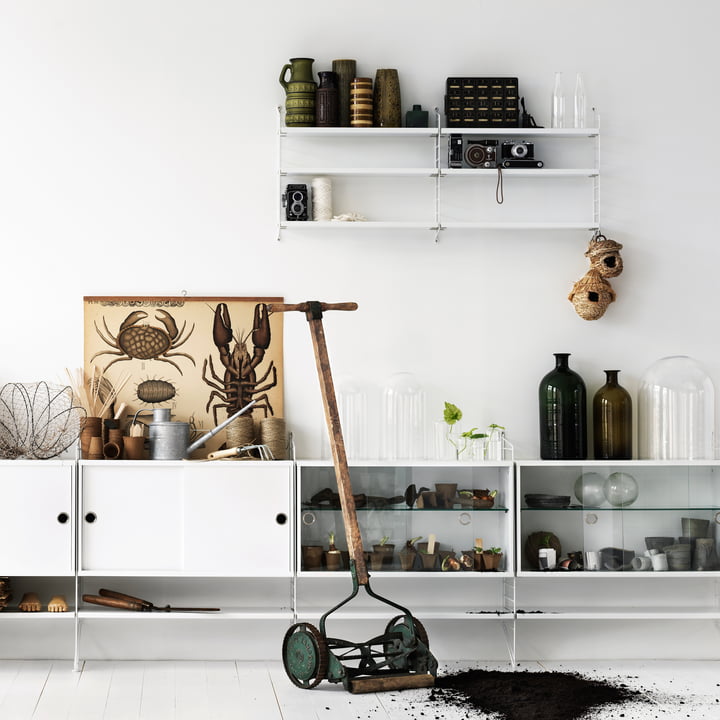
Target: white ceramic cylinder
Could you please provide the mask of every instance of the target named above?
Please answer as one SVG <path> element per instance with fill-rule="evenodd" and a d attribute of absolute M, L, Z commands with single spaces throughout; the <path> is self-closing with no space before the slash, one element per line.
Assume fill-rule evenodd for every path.
<path fill-rule="evenodd" d="M 332 193 L 332 180 L 328 177 L 322 176 L 313 178 L 311 185 L 312 193 L 312 213 L 314 221 L 331 221 L 333 216 Z"/>
<path fill-rule="evenodd" d="M 663 553 L 658 553 L 651 556 L 652 567 L 653 571 L 668 571 L 668 567 L 667 556 Z"/>

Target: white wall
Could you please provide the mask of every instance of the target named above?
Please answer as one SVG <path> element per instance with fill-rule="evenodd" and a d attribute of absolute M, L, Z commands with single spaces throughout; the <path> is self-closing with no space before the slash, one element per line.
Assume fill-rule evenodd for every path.
<path fill-rule="evenodd" d="M 0 233 L 4 258 L 0 297 L 5 307 L 0 382 L 61 379 L 64 367 L 80 366 L 82 354 L 82 296 L 103 294 L 282 295 L 290 302 L 356 300 L 359 312 L 325 317 L 335 375 L 350 375 L 379 389 L 393 371 L 412 370 L 427 389 L 428 405 L 439 415 L 444 399 L 460 405 L 471 425 L 504 424 L 521 457 L 537 456 L 537 383 L 553 364 L 552 352 L 571 352 L 571 365 L 585 377 L 590 396 L 603 383 L 603 368 L 621 368 L 621 381 L 633 394 L 644 369 L 660 356 L 681 353 L 700 359 L 720 387 L 715 295 L 719 246 L 716 239 L 717 174 L 720 158 L 715 128 L 720 109 L 716 87 L 718 7 L 710 2 L 536 0 L 417 2 L 274 1 L 248 8 L 248 2 L 181 0 L 63 0 L 1 0 L 0 5 Z M 602 113 L 602 228 L 607 235 L 624 244 L 625 273 L 612 282 L 619 298 L 599 322 L 581 321 L 566 298 L 573 283 L 586 272 L 587 232 L 482 232 L 444 236 L 437 246 L 428 235 L 291 236 L 276 242 L 275 107 L 285 99 L 277 79 L 283 63 L 295 56 L 313 56 L 316 70 L 328 69 L 333 58 L 354 57 L 362 74 L 373 75 L 377 67 L 399 68 L 404 107 L 441 105 L 446 76 L 457 73 L 518 75 L 531 112 L 546 125 L 553 72 L 584 73 L 589 100 Z M 286 318 L 286 414 L 303 457 L 318 454 L 321 420 L 319 397 L 306 322 L 298 316 Z"/>

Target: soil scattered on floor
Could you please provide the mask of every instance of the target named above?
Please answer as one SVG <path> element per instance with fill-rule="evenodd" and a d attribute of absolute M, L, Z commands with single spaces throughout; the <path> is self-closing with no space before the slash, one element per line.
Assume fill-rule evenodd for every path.
<path fill-rule="evenodd" d="M 437 705 L 447 704 L 468 709 L 474 708 L 485 713 L 495 713 L 504 720 L 580 720 L 588 717 L 589 712 L 607 706 L 647 700 L 647 696 L 621 682 L 614 684 L 604 680 L 589 679 L 575 673 L 518 671 L 514 672 L 490 671 L 474 669 L 437 677 L 434 688 L 430 694 L 430 701 Z"/>

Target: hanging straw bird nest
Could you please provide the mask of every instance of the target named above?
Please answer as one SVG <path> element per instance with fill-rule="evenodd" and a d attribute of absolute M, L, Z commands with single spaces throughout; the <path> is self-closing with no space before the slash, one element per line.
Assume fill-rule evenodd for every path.
<path fill-rule="evenodd" d="M 77 441 L 80 431 L 81 418 L 85 417 L 85 409 L 74 406 L 71 388 L 39 382 L 31 384 L 9 383 L 0 388 L 0 457 L 7 459 L 23 458 L 36 459 L 47 459 L 57 456 Z"/>
<path fill-rule="evenodd" d="M 623 262 L 619 252 L 623 247 L 623 245 L 607 238 L 602 233 L 597 233 L 590 241 L 585 255 L 590 261 L 591 269 L 597 271 L 602 277 L 607 278 L 615 277 L 621 274 L 623 270 Z"/>
<path fill-rule="evenodd" d="M 615 300 L 615 293 L 610 285 L 600 274 L 597 270 L 592 269 L 587 272 L 585 276 L 576 282 L 568 298 L 573 304 L 578 315 L 585 320 L 595 320 L 602 317 L 610 303 Z"/>

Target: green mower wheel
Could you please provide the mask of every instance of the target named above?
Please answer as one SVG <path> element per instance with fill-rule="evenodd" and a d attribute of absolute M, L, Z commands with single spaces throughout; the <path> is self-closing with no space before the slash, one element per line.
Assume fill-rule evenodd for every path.
<path fill-rule="evenodd" d="M 388 665 L 392 670 L 425 672 L 427 668 L 426 658 L 419 658 L 416 651 L 408 655 L 401 653 L 403 649 L 408 647 L 413 637 L 412 629 L 408 626 L 405 615 L 399 615 L 391 620 L 386 627 L 385 633 L 400 633 L 400 637 L 385 641 L 383 648 L 385 655 L 388 660 Z M 414 636 L 429 649 L 429 643 L 427 633 L 421 622 L 413 616 L 412 620 L 415 630 Z"/>
<path fill-rule="evenodd" d="M 326 677 L 328 661 L 328 652 L 327 643 L 316 627 L 308 623 L 297 623 L 289 628 L 284 638 L 282 654 L 285 671 L 292 682 L 297 686 L 304 689 L 310 689 L 316 686 Z"/>

